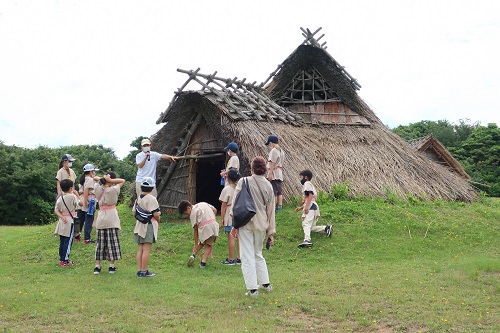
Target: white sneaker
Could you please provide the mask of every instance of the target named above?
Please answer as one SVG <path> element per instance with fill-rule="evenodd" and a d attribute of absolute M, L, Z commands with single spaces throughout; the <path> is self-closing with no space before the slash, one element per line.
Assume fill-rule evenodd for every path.
<path fill-rule="evenodd" d="M 325 229 L 325 231 L 327 235 L 327 237 L 331 237 L 332 231 L 332 225 L 327 225 Z"/>
<path fill-rule="evenodd" d="M 249 289 L 245 294 L 247 296 L 252 297 L 256 297 L 258 296 L 258 292 L 257 290 L 253 292 L 252 293 Z"/>
<path fill-rule="evenodd" d="M 314 246 L 313 245 L 311 241 L 309 240 L 305 240 L 297 246 L 300 248 L 309 247 L 310 247 Z"/>
<path fill-rule="evenodd" d="M 266 287 L 262 285 L 259 286 L 259 289 L 267 292 L 271 292 L 273 289 L 272 285 L 270 284 Z"/>
<path fill-rule="evenodd" d="M 188 260 L 187 265 L 189 267 L 193 267 L 195 259 L 196 258 L 192 255 L 191 255 Z"/>

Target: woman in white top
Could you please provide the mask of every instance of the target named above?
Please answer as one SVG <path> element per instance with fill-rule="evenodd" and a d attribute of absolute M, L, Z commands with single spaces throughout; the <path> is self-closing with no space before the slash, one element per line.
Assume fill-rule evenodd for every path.
<path fill-rule="evenodd" d="M 258 288 L 267 291 L 272 291 L 266 261 L 263 256 L 262 252 L 264 239 L 269 239 L 271 247 L 274 243 L 273 235 L 276 227 L 275 218 L 275 200 L 272 186 L 267 180 L 265 176 L 267 171 L 266 165 L 266 161 L 263 157 L 259 156 L 252 161 L 251 166 L 252 176 L 243 178 L 247 180 L 255 204 L 256 212 L 255 216 L 244 226 L 238 229 L 232 229 L 231 234 L 239 238 L 242 271 L 247 291 L 246 295 L 253 297 L 258 296 Z M 236 198 L 238 194 L 241 190 L 243 181 L 239 180 L 233 198 Z M 233 208 L 235 199 L 233 199 Z"/>

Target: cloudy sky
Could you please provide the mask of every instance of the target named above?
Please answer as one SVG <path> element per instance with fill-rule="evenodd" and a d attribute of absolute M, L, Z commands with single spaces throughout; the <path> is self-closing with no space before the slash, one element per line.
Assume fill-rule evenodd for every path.
<path fill-rule="evenodd" d="M 464 118 L 485 125 L 492 122 L 500 124 L 500 1 L 434 0 L 430 1 L 312 0 L 192 1 L 18 0 L 0 0 L 0 139 L 4 144 L 32 148 L 39 146 L 57 147 L 78 144 L 100 144 L 113 149 L 121 159 L 129 153 L 132 140 L 140 135 L 149 136 L 161 128 L 155 123 L 187 76 L 175 70 L 201 68 L 201 72 L 209 74 L 217 71 L 219 76 L 244 78 L 261 83 L 303 41 L 300 26 L 315 31 L 319 26 L 329 53 L 363 86 L 358 93 L 372 108 L 383 122 L 391 128 L 424 120 L 447 120 L 453 124 Z"/>

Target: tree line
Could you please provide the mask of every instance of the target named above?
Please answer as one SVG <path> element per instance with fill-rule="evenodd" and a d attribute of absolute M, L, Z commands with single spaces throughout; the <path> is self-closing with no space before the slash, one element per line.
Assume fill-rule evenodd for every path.
<path fill-rule="evenodd" d="M 467 173 L 471 176 L 474 186 L 488 195 L 494 197 L 500 197 L 500 130 L 496 124 L 491 123 L 486 126 L 482 126 L 477 122 L 472 123 L 469 119 L 464 120 L 460 120 L 456 125 L 445 120 L 435 121 L 422 121 L 404 126 L 401 125 L 391 130 L 407 141 L 423 137 L 432 134 L 448 149 L 455 159 L 459 161 Z"/>
<path fill-rule="evenodd" d="M 84 164 L 91 163 L 101 170 L 97 173 L 104 175 L 106 171 L 114 171 L 119 177 L 123 178 L 130 184 L 134 182 L 136 174 L 135 155 L 139 152 L 142 136 L 135 139 L 130 145 L 135 148 L 122 161 L 117 157 L 112 149 L 98 145 L 76 145 L 57 148 L 50 148 L 42 146 L 32 149 L 6 145 L 0 140 L 0 225 L 37 225 L 49 223 L 55 219 L 53 212 L 57 193 L 55 176 L 58 170 L 61 159 L 64 154 L 70 154 L 76 159 L 72 167 L 78 178 L 82 175 Z"/>
<path fill-rule="evenodd" d="M 134 183 L 136 173 L 135 156 L 140 150 L 140 142 L 145 137 L 141 136 L 134 139 L 130 145 L 133 149 L 122 161 L 117 157 L 112 149 L 98 145 L 78 145 L 55 148 L 42 146 L 32 149 L 6 145 L 0 140 L 0 225 L 36 225 L 49 223 L 55 219 L 53 212 L 56 195 L 56 182 L 55 177 L 62 155 L 69 153 L 76 159 L 72 167 L 78 177 L 82 174 L 83 166 L 88 163 L 92 163 L 104 173 L 111 170 L 130 184 Z M 444 120 L 439 121 L 422 121 L 408 125 L 395 127 L 392 131 L 406 140 L 416 139 L 432 134 L 441 142 L 462 165 L 466 171 L 472 178 L 474 185 L 489 196 L 500 197 L 500 130 L 495 123 L 485 126 L 465 120 L 460 120 L 457 125 Z M 132 196 L 133 190 L 124 191 Z"/>

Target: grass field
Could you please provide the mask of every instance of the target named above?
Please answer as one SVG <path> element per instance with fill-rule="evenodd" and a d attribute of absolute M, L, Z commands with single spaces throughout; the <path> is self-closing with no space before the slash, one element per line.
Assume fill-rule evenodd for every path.
<path fill-rule="evenodd" d="M 500 332 L 499 296 L 500 292 L 500 200 L 487 198 L 473 204 L 436 202 L 387 202 L 380 199 L 321 201 L 321 224 L 333 224 L 332 238 L 326 238 L 324 234 L 313 234 L 314 248 L 301 250 L 296 246 L 303 238 L 299 215 L 290 205 L 277 214 L 277 232 L 274 247 L 265 253 L 274 289 L 272 293 L 261 293 L 257 299 L 246 298 L 240 266 L 227 267 L 219 264 L 227 255 L 227 238 L 223 233 L 214 247 L 214 258 L 208 261 L 207 269 L 189 268 L 185 264 L 192 248 L 192 230 L 187 220 L 164 215 L 158 242 L 153 246 L 150 270 L 158 274 L 155 278 L 136 278 L 136 245 L 132 242 L 133 219 L 127 207 L 119 206 L 122 225 L 121 241 L 124 259 L 117 262 L 118 273 L 107 275 L 107 262 L 103 262 L 103 274 L 93 275 L 95 246 L 74 243 L 71 259 L 78 263 L 70 268 L 58 268 L 58 238 L 53 236 L 54 224 L 40 227 L 0 227 L 0 325 L 4 332 L 330 332 Z"/>

